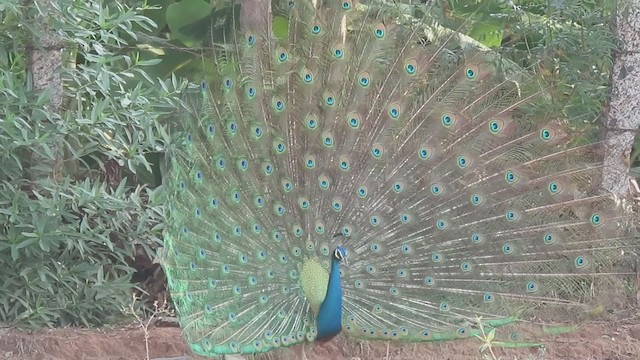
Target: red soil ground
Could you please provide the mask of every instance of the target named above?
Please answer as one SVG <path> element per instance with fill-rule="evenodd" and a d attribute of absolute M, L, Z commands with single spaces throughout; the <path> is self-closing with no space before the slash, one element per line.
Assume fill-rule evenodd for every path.
<path fill-rule="evenodd" d="M 487 351 L 480 353 L 481 340 L 471 339 L 442 343 L 404 344 L 388 344 L 384 342 L 360 342 L 339 337 L 324 345 L 306 346 L 306 357 L 311 360 L 417 359 L 506 359 L 540 360 L 565 359 L 602 359 L 613 360 L 640 359 L 640 317 L 612 323 L 592 323 L 575 332 L 545 343 L 545 347 L 537 349 L 493 349 L 493 356 Z M 59 329 L 28 332 L 0 328 L 0 359 L 15 360 L 62 359 L 66 360 L 85 359 L 126 360 L 147 358 L 144 331 L 134 325 L 122 328 L 93 330 L 79 329 Z M 154 327 L 149 330 L 149 359 L 201 359 L 190 354 L 178 327 Z M 288 350 L 271 354 L 268 359 L 300 359 L 300 349 Z"/>

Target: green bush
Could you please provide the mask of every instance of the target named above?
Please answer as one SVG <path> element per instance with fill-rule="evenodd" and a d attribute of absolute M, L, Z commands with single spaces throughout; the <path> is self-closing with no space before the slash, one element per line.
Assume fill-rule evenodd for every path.
<path fill-rule="evenodd" d="M 162 229 L 163 208 L 158 173 L 163 151 L 171 139 L 165 120 L 181 106 L 178 96 L 184 85 L 173 78 L 169 81 L 153 80 L 145 71 L 146 67 L 156 64 L 158 60 L 140 60 L 135 51 L 126 49 L 138 35 L 131 29 L 152 27 L 154 23 L 139 14 L 145 9 L 130 7 L 116 1 L 85 1 L 59 0 L 48 11 L 49 26 L 64 39 L 65 62 L 62 72 L 65 85 L 63 110 L 58 114 L 47 109 L 52 92 L 36 92 L 31 89 L 26 57 L 29 46 L 36 45 L 42 30 L 42 19 L 35 19 L 38 7 L 21 7 L 18 2 L 0 2 L 0 183 L 0 323 L 36 326 L 81 325 L 89 326 L 109 321 L 131 302 L 131 276 L 134 270 L 128 264 L 132 256 L 142 249 L 152 256 Z"/>

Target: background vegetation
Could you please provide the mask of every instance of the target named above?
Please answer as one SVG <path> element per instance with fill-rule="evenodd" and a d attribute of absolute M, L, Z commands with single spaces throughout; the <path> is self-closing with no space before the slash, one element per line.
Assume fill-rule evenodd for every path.
<path fill-rule="evenodd" d="M 149 275 L 163 282 L 157 267 L 151 264 L 161 243 L 163 200 L 161 182 L 165 152 L 171 147 L 175 126 L 172 115 L 182 107 L 181 94 L 188 83 L 179 79 L 187 77 L 191 80 L 211 79 L 212 62 L 207 54 L 213 43 L 220 42 L 222 30 L 231 28 L 232 16 L 240 11 L 227 0 L 50 0 L 53 5 L 47 11 L 48 25 L 63 38 L 65 62 L 62 71 L 65 86 L 63 110 L 55 113 L 47 107 L 51 93 L 33 91 L 26 55 L 46 30 L 35 20 L 41 7 L 9 0 L 0 1 L 0 323 L 31 326 L 94 325 L 114 322 L 130 304 L 132 288 L 148 289 Z M 540 71 L 551 84 L 553 103 L 576 127 L 597 126 L 607 97 L 615 40 L 611 28 L 614 3 L 606 0 L 505 1 L 446 0 L 433 6 L 444 25 L 461 31 L 526 67 L 548 58 Z M 419 18 L 428 10 L 423 1 L 404 1 L 396 3 L 406 13 Z M 162 289 L 162 284 L 147 297 L 153 300 Z"/>

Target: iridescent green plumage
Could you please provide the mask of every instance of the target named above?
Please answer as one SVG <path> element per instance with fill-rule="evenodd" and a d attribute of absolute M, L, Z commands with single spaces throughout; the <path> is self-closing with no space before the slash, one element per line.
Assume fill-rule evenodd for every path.
<path fill-rule="evenodd" d="M 400 25 L 394 7 L 329 0 L 313 2 L 287 0 L 276 12 L 288 20 L 286 39 L 277 39 L 260 28 L 244 28 L 231 44 L 216 49 L 217 82 L 202 88 L 191 112 L 184 114 L 185 138 L 173 159 L 168 185 L 171 195 L 164 265 L 184 332 L 193 350 L 200 354 L 263 352 L 316 338 L 316 313 L 323 300 L 333 248 L 341 244 L 348 250 L 349 268 L 342 268 L 343 331 L 358 338 L 421 341 L 456 339 L 478 333 L 476 318 L 480 317 L 485 327 L 508 327 L 507 339 L 514 347 L 534 334 L 517 335 L 522 319 L 553 325 L 581 322 L 607 303 L 602 293 L 631 273 L 627 249 L 638 249 L 629 214 L 610 195 L 599 192 L 602 144 L 575 145 L 556 115 L 539 106 L 547 96 L 540 78 L 507 62 L 468 39 L 425 20 Z"/>
<path fill-rule="evenodd" d="M 315 314 L 317 314 L 318 310 L 326 295 L 329 278 L 329 273 L 317 258 L 308 258 L 300 264 L 300 286 L 305 297 Z"/>

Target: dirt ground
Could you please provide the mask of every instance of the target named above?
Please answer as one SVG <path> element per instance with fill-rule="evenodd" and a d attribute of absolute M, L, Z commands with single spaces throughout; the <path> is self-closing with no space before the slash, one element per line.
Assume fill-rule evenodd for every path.
<path fill-rule="evenodd" d="M 41 330 L 32 332 L 25 332 L 8 329 L 0 329 L 0 359 L 15 360 L 62 360 L 88 359 L 123 360 L 147 359 L 147 354 L 144 331 L 134 325 L 123 328 L 94 330 L 68 329 Z M 604 359 L 611 360 L 640 359 L 640 317 L 614 323 L 595 323 L 587 325 L 579 331 L 545 343 L 545 347 L 537 349 L 494 349 L 494 358 L 488 351 L 484 353 L 485 359 L 543 360 L 560 359 Z M 399 359 L 484 359 L 479 350 L 481 340 L 471 339 L 440 343 L 404 344 L 388 344 L 384 342 L 359 342 L 339 337 L 324 345 L 307 345 L 305 352 L 309 360 L 328 359 L 332 360 Z M 201 359 L 190 354 L 178 327 L 154 327 L 149 330 L 148 350 L 150 359 L 176 360 Z M 300 348 L 272 354 L 268 359 L 301 359 Z"/>

